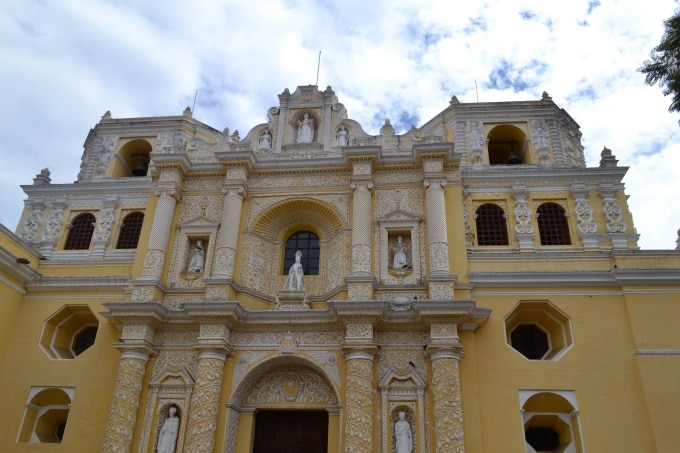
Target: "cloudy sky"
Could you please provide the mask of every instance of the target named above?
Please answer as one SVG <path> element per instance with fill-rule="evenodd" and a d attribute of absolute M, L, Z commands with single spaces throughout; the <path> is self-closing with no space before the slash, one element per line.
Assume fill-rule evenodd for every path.
<path fill-rule="evenodd" d="M 673 249 L 680 224 L 680 115 L 666 111 L 671 99 L 663 97 L 660 88 L 645 86 L 643 75 L 636 71 L 662 37 L 664 21 L 678 5 L 672 0 L 494 0 L 457 2 L 450 0 L 286 0 L 195 0 L 191 2 L 176 0 L 2 0 L 0 7 L 0 99 L 3 103 L 0 124 L 0 222 L 14 231 L 26 196 L 18 186 L 29 183 L 42 168 L 49 167 L 53 183 L 70 183 L 77 178 L 84 139 L 107 109 L 114 118 L 175 115 L 192 105 L 198 89 L 194 117 L 216 128 L 238 129 L 243 137 L 252 126 L 265 121 L 267 108 L 278 104 L 277 95 L 287 88 L 316 83 L 318 53 L 322 50 L 318 86 L 332 86 L 351 118 L 360 122 L 368 133 L 376 134 L 386 118 L 390 118 L 398 133 L 422 124 L 447 107 L 452 94 L 464 102 L 534 100 L 545 91 L 580 124 L 588 165 L 597 165 L 603 145 L 613 150 L 621 165 L 631 167 L 624 181 L 643 249 Z"/>

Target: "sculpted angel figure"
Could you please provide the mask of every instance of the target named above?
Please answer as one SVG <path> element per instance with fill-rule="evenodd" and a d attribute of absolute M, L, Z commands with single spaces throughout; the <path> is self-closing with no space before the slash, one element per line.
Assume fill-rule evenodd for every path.
<path fill-rule="evenodd" d="M 310 143 L 313 141 L 314 131 L 314 124 L 313 119 L 309 118 L 309 114 L 305 113 L 303 119 L 298 121 L 297 143 Z"/>

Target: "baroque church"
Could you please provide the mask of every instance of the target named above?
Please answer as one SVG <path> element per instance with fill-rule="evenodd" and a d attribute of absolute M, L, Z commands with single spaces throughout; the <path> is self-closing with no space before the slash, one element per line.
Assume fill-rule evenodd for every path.
<path fill-rule="evenodd" d="M 309 85 L 283 91 L 263 122 L 242 136 L 236 131 L 220 131 L 193 118 L 190 108 L 175 117 L 114 118 L 108 111 L 88 134 L 76 183 L 52 185 L 48 168 L 23 187 L 26 205 L 15 233 L 0 225 L 0 383 L 0 451 L 103 452 L 335 453 L 670 452 L 680 443 L 678 426 L 680 354 L 680 251 L 639 249 L 623 181 L 626 172 L 609 149 L 603 149 L 599 166 L 587 167 L 578 124 L 545 93 L 541 99 L 517 102 L 461 103 L 455 97 L 432 120 L 399 135 L 387 120 L 375 136 L 353 120 L 332 89 Z"/>

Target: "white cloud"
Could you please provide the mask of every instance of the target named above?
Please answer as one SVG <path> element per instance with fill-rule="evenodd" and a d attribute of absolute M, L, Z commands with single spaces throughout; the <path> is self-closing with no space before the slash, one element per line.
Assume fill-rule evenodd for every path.
<path fill-rule="evenodd" d="M 662 22 L 677 7 L 673 0 L 640 1 L 628 0 L 553 2 L 534 0 L 467 2 L 398 0 L 330 2 L 306 0 L 196 1 L 190 6 L 180 0 L 131 2 L 120 0 L 86 2 L 9 0 L 0 5 L 0 57 L 5 64 L 0 77 L 4 113 L 0 128 L 1 222 L 10 228 L 16 227 L 24 196 L 17 185 L 30 183 L 40 169 L 49 166 L 54 182 L 72 182 L 77 176 L 84 137 L 107 109 L 116 117 L 180 114 L 198 95 L 195 117 L 218 129 L 239 129 L 243 137 L 252 126 L 265 121 L 267 108 L 277 104 L 277 95 L 286 88 L 315 83 L 319 49 L 322 53 L 319 87 L 332 86 L 352 117 L 374 134 L 388 117 L 402 131 L 417 117 L 418 126 L 446 107 L 452 94 L 464 102 L 475 102 L 478 93 L 480 101 L 537 100 L 545 89 L 581 126 L 588 163 L 596 166 L 602 146 L 610 147 L 623 165 L 632 167 L 625 181 L 643 248 L 673 248 L 676 228 L 680 228 L 680 208 L 672 198 L 680 189 L 672 170 L 677 168 L 678 116 L 665 111 L 670 101 L 662 96 L 659 87 L 645 87 L 642 75 L 636 71 L 662 36 Z M 513 80 L 521 87 L 500 83 L 495 90 L 490 84 L 490 75 Z"/>

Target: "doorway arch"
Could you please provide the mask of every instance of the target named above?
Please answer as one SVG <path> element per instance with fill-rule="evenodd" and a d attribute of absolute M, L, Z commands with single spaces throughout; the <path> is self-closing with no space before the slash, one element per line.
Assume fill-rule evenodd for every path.
<path fill-rule="evenodd" d="M 276 411 L 285 411 L 293 417 L 297 411 L 304 419 L 303 413 L 325 411 L 328 417 L 327 432 L 327 446 L 339 446 L 341 435 L 341 409 L 339 389 L 333 379 L 321 365 L 311 358 L 299 355 L 281 354 L 253 366 L 236 385 L 228 404 L 226 442 L 225 452 L 230 453 L 238 451 L 252 451 L 258 412 L 269 413 Z"/>

